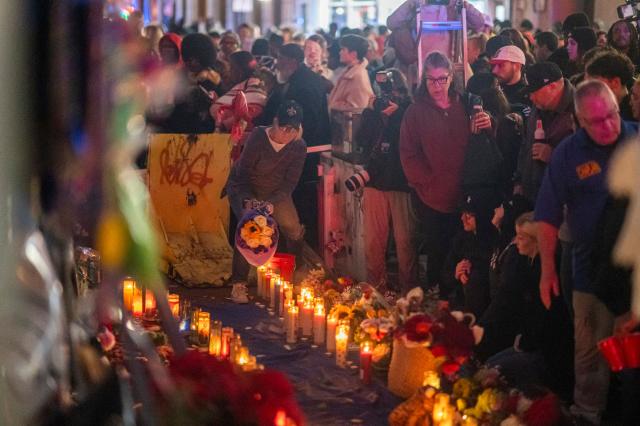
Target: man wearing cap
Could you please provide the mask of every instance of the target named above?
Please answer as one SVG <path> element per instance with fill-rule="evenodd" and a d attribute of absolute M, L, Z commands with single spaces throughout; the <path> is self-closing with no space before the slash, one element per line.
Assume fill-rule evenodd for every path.
<path fill-rule="evenodd" d="M 269 125 L 272 121 L 279 106 L 287 100 L 292 100 L 300 104 L 304 112 L 303 123 L 305 143 L 309 146 L 316 146 L 330 143 L 330 130 L 325 81 L 322 77 L 307 67 L 304 63 L 304 51 L 300 45 L 289 43 L 280 48 L 277 57 L 276 69 L 279 85 L 273 92 L 267 102 L 263 115 L 259 121 L 265 125 Z M 304 166 L 302 176 L 293 196 L 302 221 L 306 228 L 306 241 L 315 248 L 318 238 L 318 214 L 316 185 L 318 180 L 317 167 L 320 157 L 320 152 L 307 155 Z"/>
<path fill-rule="evenodd" d="M 522 94 L 522 90 L 526 87 L 527 83 L 524 77 L 523 68 L 526 62 L 525 56 L 521 49 L 513 45 L 508 45 L 500 48 L 495 55 L 490 61 L 492 72 L 499 81 L 502 89 L 506 97 L 510 104 L 522 104 L 529 105 L 528 99 Z"/>
<path fill-rule="evenodd" d="M 288 252 L 297 255 L 301 253 L 304 229 L 299 220 L 297 211 L 292 201 L 292 193 L 300 178 L 306 154 L 306 146 L 302 138 L 303 111 L 300 105 L 294 101 L 286 101 L 280 106 L 271 127 L 256 127 L 245 142 L 243 151 L 238 161 L 234 163 L 225 187 L 233 211 L 238 220 L 243 216 L 244 201 L 253 199 L 270 202 L 274 207 L 273 216 L 277 223 L 282 236 L 286 240 Z M 249 265 L 240 253 L 234 248 L 232 277 L 229 282 L 245 284 L 249 270 Z"/>
<path fill-rule="evenodd" d="M 570 82 L 564 78 L 560 69 L 556 64 L 549 62 L 543 62 L 532 65 L 528 69 L 526 75 L 529 84 L 523 91 L 524 95 L 528 93 L 533 106 L 531 114 L 527 123 L 519 155 L 516 179 L 517 192 L 521 192 L 531 203 L 535 203 L 538 192 L 546 166 L 550 159 L 553 149 L 566 137 L 572 134 L 575 129 L 573 102 L 574 89 Z M 538 120 L 540 120 L 546 138 L 541 142 L 535 140 L 535 133 Z"/>

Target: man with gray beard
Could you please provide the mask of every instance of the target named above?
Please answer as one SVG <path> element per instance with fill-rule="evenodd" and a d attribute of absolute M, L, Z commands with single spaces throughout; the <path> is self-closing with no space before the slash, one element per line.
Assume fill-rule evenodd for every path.
<path fill-rule="evenodd" d="M 262 118 L 258 121 L 266 126 L 272 122 L 279 107 L 285 101 L 293 100 L 302 106 L 304 113 L 303 118 L 304 138 L 307 146 L 311 147 L 330 143 L 330 128 L 325 81 L 322 77 L 311 70 L 304 63 L 304 52 L 301 46 L 291 43 L 281 47 L 277 56 L 276 73 L 278 84 L 271 94 L 263 111 Z M 316 185 L 318 180 L 317 171 L 320 153 L 311 153 L 306 156 L 303 172 L 299 183 L 293 195 L 294 201 L 299 212 L 300 218 L 306 229 L 305 239 L 312 247 L 317 248 L 318 238 L 317 194 Z"/>

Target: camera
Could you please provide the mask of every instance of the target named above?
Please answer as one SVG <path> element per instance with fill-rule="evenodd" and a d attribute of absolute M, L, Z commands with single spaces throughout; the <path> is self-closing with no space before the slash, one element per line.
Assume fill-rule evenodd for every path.
<path fill-rule="evenodd" d="M 387 108 L 392 97 L 393 86 L 394 82 L 393 77 L 393 73 L 390 71 L 378 71 L 375 76 L 376 83 L 380 88 L 381 92 L 381 96 L 376 97 L 373 104 L 373 108 L 375 112 L 380 112 Z"/>
<path fill-rule="evenodd" d="M 355 191 L 363 187 L 370 179 L 370 175 L 366 170 L 362 170 L 357 172 L 349 178 L 345 180 L 345 185 L 347 189 L 351 192 Z"/>
<path fill-rule="evenodd" d="M 621 5 L 617 7 L 617 13 L 619 18 L 627 20 L 636 20 L 640 19 L 639 14 L 639 6 L 640 0 L 626 0 L 625 4 Z"/>

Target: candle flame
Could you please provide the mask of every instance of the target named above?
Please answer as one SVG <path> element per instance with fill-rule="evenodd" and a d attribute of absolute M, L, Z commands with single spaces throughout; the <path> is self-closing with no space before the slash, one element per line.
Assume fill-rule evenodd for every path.
<path fill-rule="evenodd" d="M 286 426 L 286 422 L 287 418 L 286 414 L 284 410 L 280 409 L 276 414 L 274 421 L 274 426 Z"/>

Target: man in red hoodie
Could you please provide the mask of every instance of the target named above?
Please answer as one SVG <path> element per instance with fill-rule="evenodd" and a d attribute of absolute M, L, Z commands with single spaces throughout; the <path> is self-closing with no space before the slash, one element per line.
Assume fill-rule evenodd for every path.
<path fill-rule="evenodd" d="M 402 165 L 409 184 L 414 190 L 417 197 L 414 202 L 422 228 L 428 260 L 427 271 L 427 286 L 431 287 L 438 283 L 445 257 L 448 252 L 449 244 L 459 225 L 459 216 L 457 210 L 461 196 L 461 180 L 466 146 L 470 136 L 472 126 L 474 133 L 491 127 L 491 119 L 484 111 L 475 115 L 471 127 L 469 116 L 461 99 L 451 88 L 452 76 L 452 64 L 444 54 L 436 51 L 428 55 L 424 64 L 422 80 L 417 92 L 415 102 L 407 109 L 402 123 L 400 137 L 400 153 Z"/>

